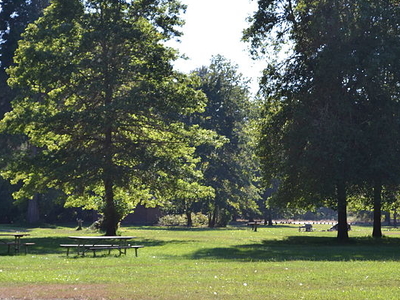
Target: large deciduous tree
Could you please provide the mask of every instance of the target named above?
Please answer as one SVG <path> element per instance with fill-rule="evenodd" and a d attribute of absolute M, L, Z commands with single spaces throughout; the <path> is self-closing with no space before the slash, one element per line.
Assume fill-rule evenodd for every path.
<path fill-rule="evenodd" d="M 399 174 L 395 161 L 398 156 L 399 121 L 398 88 L 399 84 L 398 63 L 395 58 L 399 43 L 398 26 L 399 15 L 397 1 L 353 1 L 341 0 L 307 1 L 278 0 L 274 1 L 259 1 L 259 10 L 255 13 L 252 26 L 244 34 L 252 43 L 253 49 L 265 52 L 268 46 L 290 42 L 292 49 L 290 56 L 281 63 L 273 62 L 264 74 L 265 91 L 268 96 L 260 151 L 266 176 L 280 178 L 280 199 L 286 202 L 315 205 L 326 199 L 335 199 L 338 215 L 338 238 L 344 240 L 348 238 L 346 215 L 347 196 L 355 185 L 374 184 L 376 207 L 378 211 L 382 183 L 397 182 Z"/>
<path fill-rule="evenodd" d="M 185 8 L 177 1 L 136 0 L 132 1 L 118 0 L 85 1 L 75 0 L 54 0 L 39 20 L 28 26 L 16 52 L 15 59 L 16 66 L 10 68 L 9 84 L 19 92 L 12 104 L 12 109 L 1 122 L 2 131 L 27 135 L 30 144 L 39 150 L 34 153 L 27 148 L 14 153 L 2 175 L 22 185 L 15 197 L 29 197 L 48 188 L 62 189 L 68 197 L 67 205 L 98 209 L 103 215 L 103 227 L 107 235 L 115 235 L 120 219 L 135 207 L 138 202 L 148 203 L 172 197 L 185 186 L 186 179 L 201 178 L 201 174 L 195 169 L 198 162 L 194 155 L 195 146 L 203 142 L 205 135 L 210 142 L 215 135 L 196 126 L 188 126 L 181 122 L 182 116 L 203 110 L 205 95 L 196 89 L 196 80 L 174 71 L 171 65 L 177 54 L 174 50 L 165 46 L 164 42 L 180 34 L 175 27 L 182 24 L 178 14 Z"/>

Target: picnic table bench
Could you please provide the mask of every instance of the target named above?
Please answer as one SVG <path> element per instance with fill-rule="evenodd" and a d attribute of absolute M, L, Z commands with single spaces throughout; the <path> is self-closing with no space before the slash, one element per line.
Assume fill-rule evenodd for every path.
<path fill-rule="evenodd" d="M 111 252 L 111 250 L 116 249 L 120 251 L 120 256 L 122 253 L 126 255 L 126 250 L 129 249 L 134 249 L 135 251 L 135 255 L 137 258 L 138 254 L 138 249 L 144 247 L 144 245 L 129 245 L 131 244 L 126 245 L 122 245 L 102 244 L 86 244 L 82 245 L 78 244 L 60 244 L 60 247 L 68 249 L 67 250 L 67 256 L 69 256 L 69 249 L 72 248 L 84 247 L 86 250 L 90 250 L 93 251 L 93 255 L 96 256 L 96 251 L 99 250 L 109 250 L 109 255 Z"/>
<path fill-rule="evenodd" d="M 127 241 L 134 238 L 130 236 L 72 236 L 68 237 L 79 242 L 75 244 L 60 244 L 60 247 L 67 248 L 67 256 L 69 256 L 69 252 L 70 248 L 76 248 L 78 253 L 84 256 L 87 251 L 93 251 L 93 256 L 96 256 L 96 251 L 104 250 L 108 250 L 109 255 L 113 249 L 119 250 L 119 255 L 126 254 L 127 249 L 134 249 L 136 258 L 138 255 L 138 249 L 145 247 L 142 245 L 132 245 L 127 243 Z M 113 241 L 109 244 L 99 244 L 103 241 Z"/>
<path fill-rule="evenodd" d="M 116 249 L 119 250 L 120 254 L 120 256 L 123 252 L 126 256 L 126 250 L 129 249 L 134 249 L 135 251 L 135 255 L 137 258 L 138 254 L 138 249 L 145 247 L 142 245 L 118 245 L 112 246 L 114 245 L 108 246 L 100 246 L 98 245 L 90 247 L 88 249 L 93 251 L 93 256 L 96 256 L 96 251 L 99 250 L 109 250 L 109 255 L 112 249 Z"/>
<path fill-rule="evenodd" d="M 60 247 L 68 249 L 67 250 L 67 256 L 69 256 L 70 247 L 71 248 L 76 248 L 81 247 L 86 248 L 86 249 L 90 247 L 94 247 L 96 245 L 92 244 L 60 244 Z M 113 245 L 99 245 L 98 246 L 110 247 Z"/>

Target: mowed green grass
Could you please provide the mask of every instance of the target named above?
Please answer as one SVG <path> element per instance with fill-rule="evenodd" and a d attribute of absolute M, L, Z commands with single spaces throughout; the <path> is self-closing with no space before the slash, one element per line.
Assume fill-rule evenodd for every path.
<path fill-rule="evenodd" d="M 385 237 L 380 241 L 370 238 L 372 228 L 354 226 L 350 233 L 351 239 L 347 244 L 337 243 L 335 232 L 326 232 L 330 225 L 314 225 L 316 232 L 299 232 L 296 225 L 280 225 L 272 227 L 260 227 L 256 233 L 242 225 L 220 229 L 195 229 L 152 227 L 122 227 L 120 235 L 133 235 L 137 237 L 135 243 L 145 245 L 144 249 L 139 249 L 139 256 L 135 257 L 133 249 L 126 256 L 106 255 L 78 257 L 74 253 L 67 258 L 65 249 L 59 247 L 59 243 L 70 243 L 68 236 L 77 234 L 88 235 L 97 234 L 86 230 L 78 232 L 71 227 L 37 228 L 0 227 L 0 231 L 10 230 L 27 230 L 31 235 L 23 239 L 37 243 L 27 255 L 7 255 L 5 246 L 0 246 L 0 299 L 210 299 L 386 299 L 400 299 L 400 230 L 384 228 Z"/>

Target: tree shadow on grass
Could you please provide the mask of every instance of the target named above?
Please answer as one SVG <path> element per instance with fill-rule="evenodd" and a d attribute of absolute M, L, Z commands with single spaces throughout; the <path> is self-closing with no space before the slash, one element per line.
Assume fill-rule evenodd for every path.
<path fill-rule="evenodd" d="M 243 223 L 225 227 L 217 227 L 213 228 L 207 227 L 197 227 L 175 226 L 141 226 L 137 227 L 133 226 L 125 226 L 124 229 L 134 230 L 139 227 L 141 231 L 166 231 L 199 232 L 213 232 L 217 231 L 236 230 L 251 230 L 251 226 L 247 225 L 247 223 Z M 275 228 L 273 229 L 282 228 L 293 228 L 293 225 L 284 225 L 282 224 L 270 226 L 266 225 L 262 225 L 258 225 L 258 229 L 267 228 Z"/>
<path fill-rule="evenodd" d="M 142 227 L 137 227 L 142 231 L 167 231 L 188 232 L 200 232 L 217 231 L 232 230 L 232 228 L 222 227 L 217 228 L 201 227 L 196 227 L 176 226 L 155 226 L 157 227 L 151 226 L 144 226 Z M 132 227 L 124 227 L 134 231 L 136 227 L 134 227 L 130 226 Z M 239 230 L 247 228 L 245 227 L 238 227 L 234 227 Z"/>
<path fill-rule="evenodd" d="M 317 261 L 365 261 L 369 260 L 376 261 L 400 261 L 400 238 L 384 238 L 380 239 L 366 238 L 352 238 L 346 243 L 341 243 L 334 238 L 324 237 L 314 237 L 295 236 L 280 240 L 265 240 L 260 243 L 241 245 L 229 247 L 217 248 L 209 248 L 198 250 L 190 256 L 194 259 L 240 260 L 244 262 L 257 261 L 292 261 L 296 260 Z"/>

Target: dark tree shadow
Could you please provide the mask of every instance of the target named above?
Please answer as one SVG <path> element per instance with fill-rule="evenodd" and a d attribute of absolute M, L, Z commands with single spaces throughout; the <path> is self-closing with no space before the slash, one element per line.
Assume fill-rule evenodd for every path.
<path fill-rule="evenodd" d="M 368 260 L 379 261 L 400 261 L 400 238 L 383 238 L 379 240 L 371 238 L 352 238 L 348 243 L 339 243 L 336 238 L 295 236 L 280 240 L 265 240 L 260 243 L 241 245 L 229 247 L 201 249 L 192 254 L 189 258 L 197 259 L 240 260 L 244 262 L 255 261 L 289 261 L 296 260 L 319 261 L 364 261 Z"/>
<path fill-rule="evenodd" d="M 187 232 L 185 231 L 192 232 L 203 232 L 210 231 L 227 230 L 227 228 L 225 227 L 217 228 L 199 227 L 195 227 L 175 226 L 168 226 L 158 227 L 160 226 L 154 227 L 149 226 L 145 226 L 143 227 L 139 227 L 141 231 L 168 231 Z M 127 226 L 123 229 L 136 230 L 134 229 L 138 227 Z M 246 229 L 246 227 L 237 227 L 238 230 Z M 228 228 L 231 229 L 233 228 Z"/>
<path fill-rule="evenodd" d="M 241 224 L 236 225 L 233 227 L 217 227 L 213 228 L 207 227 L 196 227 L 174 226 L 156 226 L 158 227 L 147 226 L 139 227 L 141 231 L 184 231 L 199 232 L 216 231 L 233 230 L 231 229 L 240 230 L 251 230 L 251 226 L 248 226 L 246 222 Z M 257 229 L 268 228 L 293 228 L 293 226 L 289 225 L 278 224 L 278 225 L 269 226 L 267 225 L 258 225 Z M 124 229 L 128 229 L 133 230 L 138 227 L 132 226 L 124 226 Z"/>

